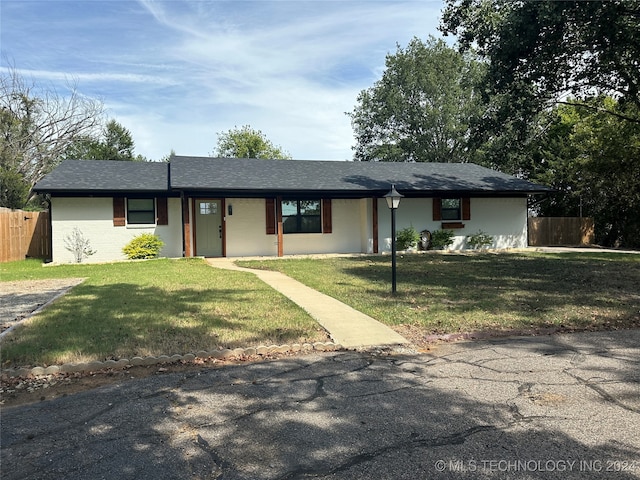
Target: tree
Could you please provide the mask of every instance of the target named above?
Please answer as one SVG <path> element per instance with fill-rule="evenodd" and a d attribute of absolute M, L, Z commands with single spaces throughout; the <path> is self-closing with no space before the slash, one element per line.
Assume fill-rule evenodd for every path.
<path fill-rule="evenodd" d="M 226 132 L 218 133 L 218 138 L 216 148 L 213 155 L 226 158 L 287 159 L 291 159 L 291 155 L 279 146 L 275 146 L 260 130 L 256 130 L 247 125 L 240 128 L 236 127 Z"/>
<path fill-rule="evenodd" d="M 170 163 L 172 157 L 176 156 L 176 153 L 174 149 L 171 149 L 169 153 L 163 156 L 160 160 L 160 162 L 166 163 Z"/>
<path fill-rule="evenodd" d="M 546 199 L 540 206 L 542 216 L 577 216 L 581 214 L 595 218 L 596 242 L 608 246 L 640 247 L 640 182 L 640 124 L 623 120 L 623 116 L 638 115 L 635 105 L 623 105 L 608 96 L 581 100 L 592 108 L 587 109 L 580 106 L 563 104 L 555 108 L 549 115 L 549 124 L 532 149 L 532 163 L 529 175 L 533 180 L 555 187 L 558 193 Z M 621 116 L 609 114 L 618 112 Z"/>
<path fill-rule="evenodd" d="M 0 77 L 0 160 L 3 172 L 11 172 L 12 182 L 18 175 L 29 192 L 35 184 L 58 163 L 69 146 L 78 139 L 91 133 L 102 121 L 103 103 L 80 95 L 74 87 L 70 86 L 70 94 L 64 97 L 53 90 L 42 88 L 34 84 L 29 84 L 14 70 L 3 71 Z M 2 191 L 5 191 L 4 179 Z M 26 198 L 32 197 L 30 192 Z"/>
<path fill-rule="evenodd" d="M 473 136 L 483 163 L 556 187 L 560 192 L 541 204 L 542 215 L 576 215 L 581 211 L 595 219 L 597 241 L 605 245 L 640 246 L 640 217 L 636 214 L 640 206 L 640 88 L 640 0 L 574 1 L 447 0 L 440 26 L 442 33 L 457 35 L 461 51 L 474 50 L 489 62 L 486 88 L 487 107 L 483 120 L 484 128 L 474 130 Z"/>
<path fill-rule="evenodd" d="M 565 97 L 568 91 L 574 95 L 574 103 L 587 104 L 579 98 L 600 94 L 619 98 L 621 103 L 633 103 L 640 112 L 640 27 L 640 0 L 574 1 L 453 0 L 446 0 L 440 27 L 442 33 L 456 35 L 462 51 L 475 50 L 490 62 L 489 78 L 493 93 L 510 94 L 511 98 L 531 96 L 535 107 L 539 109 Z M 640 118 L 635 116 L 626 119 L 639 122 Z M 611 111 L 615 115 L 627 115 Z"/>
<path fill-rule="evenodd" d="M 65 154 L 65 158 L 73 159 L 96 160 L 137 161 L 145 161 L 146 159 L 139 155 L 135 156 L 134 151 L 135 144 L 131 135 L 130 131 L 113 119 L 108 121 L 101 131 L 99 136 L 87 136 L 80 138 L 71 145 Z"/>
<path fill-rule="evenodd" d="M 479 88 L 484 66 L 470 54 L 462 55 L 446 45 L 444 41 L 430 37 L 426 44 L 414 37 L 405 50 L 398 45 L 395 54 L 388 54 L 386 58 L 386 69 L 381 78 L 372 87 L 362 91 L 357 98 L 358 104 L 350 114 L 356 139 L 355 159 L 362 161 L 462 162 L 471 160 L 469 128 L 483 110 Z"/>
<path fill-rule="evenodd" d="M 15 209 L 21 209 L 27 202 L 29 192 L 29 188 L 24 180 L 24 177 L 18 172 L 10 167 L 8 168 L 3 165 L 0 168 L 0 206 Z"/>

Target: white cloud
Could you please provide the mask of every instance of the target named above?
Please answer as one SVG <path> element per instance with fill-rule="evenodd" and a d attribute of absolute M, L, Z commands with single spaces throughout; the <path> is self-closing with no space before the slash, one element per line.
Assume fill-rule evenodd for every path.
<path fill-rule="evenodd" d="M 27 79 L 45 80 L 51 82 L 62 82 L 60 81 L 75 83 L 104 82 L 152 84 L 169 86 L 170 85 L 176 85 L 176 82 L 165 77 L 152 75 L 129 73 L 110 73 L 106 72 L 94 73 L 69 73 L 58 71 L 23 69 L 18 68 L 15 72 Z"/>
<path fill-rule="evenodd" d="M 372 85 L 383 71 L 386 53 L 395 51 L 396 43 L 404 45 L 414 36 L 435 35 L 441 1 L 339 1 L 323 0 L 301 1 L 209 1 L 95 0 L 89 3 L 100 11 L 99 19 L 86 2 L 67 0 L 38 3 L 38 8 L 19 0 L 3 0 L 3 49 L 28 76 L 61 84 L 72 79 L 83 93 L 103 99 L 111 115 L 132 132 L 139 153 L 157 160 L 173 148 L 180 154 L 206 155 L 213 150 L 217 133 L 246 123 L 259 129 L 296 158 L 345 160 L 352 157 L 353 136 L 347 112 L 353 109 L 359 91 Z M 25 44 L 23 33 L 34 19 L 43 17 L 60 19 L 61 25 L 45 24 L 41 35 L 35 30 Z M 51 45 L 75 45 L 61 51 Z M 56 11 L 63 7 L 70 13 Z"/>

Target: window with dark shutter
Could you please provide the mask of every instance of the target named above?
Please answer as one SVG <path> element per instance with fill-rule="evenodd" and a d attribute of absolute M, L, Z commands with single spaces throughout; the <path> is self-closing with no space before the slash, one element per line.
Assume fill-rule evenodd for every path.
<path fill-rule="evenodd" d="M 113 226 L 126 226 L 126 220 L 125 199 L 124 197 L 113 197 Z"/>
<path fill-rule="evenodd" d="M 470 197 L 465 197 L 461 198 L 433 198 L 433 221 L 442 221 L 441 228 L 446 229 L 460 229 L 466 226 L 461 222 L 471 220 L 470 205 Z"/>
<path fill-rule="evenodd" d="M 276 235 L 276 224 L 275 199 L 271 199 L 265 199 L 266 217 L 266 235 Z"/>

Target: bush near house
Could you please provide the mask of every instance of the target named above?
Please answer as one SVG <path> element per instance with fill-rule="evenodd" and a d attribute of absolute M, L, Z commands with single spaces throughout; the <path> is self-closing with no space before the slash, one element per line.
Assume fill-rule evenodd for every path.
<path fill-rule="evenodd" d="M 469 246 L 473 249 L 482 249 L 487 248 L 493 244 L 493 237 L 487 234 L 481 230 L 478 230 L 478 232 L 472 235 L 467 236 L 466 239 Z"/>
<path fill-rule="evenodd" d="M 144 233 L 135 237 L 123 248 L 123 252 L 129 260 L 138 259 L 146 259 L 157 258 L 164 244 L 160 237 L 154 234 Z"/>
<path fill-rule="evenodd" d="M 441 250 L 446 248 L 452 244 L 455 235 L 452 230 L 446 230 L 435 230 L 432 234 L 431 239 L 430 248 L 434 250 Z"/>
<path fill-rule="evenodd" d="M 397 246 L 399 250 L 408 250 L 406 249 L 416 248 L 419 241 L 420 240 L 420 236 L 413 226 L 411 226 L 400 230 L 397 234 Z"/>

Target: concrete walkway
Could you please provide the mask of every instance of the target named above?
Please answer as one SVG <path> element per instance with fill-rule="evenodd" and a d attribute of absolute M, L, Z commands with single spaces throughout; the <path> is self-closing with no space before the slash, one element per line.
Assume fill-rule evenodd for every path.
<path fill-rule="evenodd" d="M 407 344 L 409 341 L 390 328 L 370 317 L 335 299 L 306 286 L 299 282 L 279 272 L 251 269 L 240 267 L 233 262 L 237 259 L 219 258 L 211 258 L 206 261 L 214 267 L 218 268 L 248 272 L 252 273 L 267 284 L 287 297 L 302 308 L 327 330 L 333 341 L 347 348 L 389 345 Z"/>

